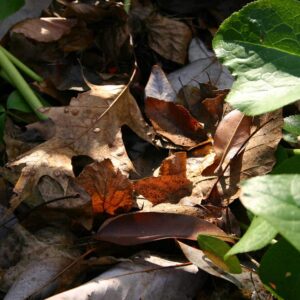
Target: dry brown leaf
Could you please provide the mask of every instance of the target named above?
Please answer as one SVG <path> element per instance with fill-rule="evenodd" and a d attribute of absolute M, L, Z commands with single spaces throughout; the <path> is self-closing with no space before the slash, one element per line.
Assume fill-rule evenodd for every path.
<path fill-rule="evenodd" d="M 138 180 L 139 181 L 134 182 L 134 189 L 137 193 L 142 195 L 148 200 L 155 204 L 166 202 L 176 203 L 185 196 L 190 195 L 191 191 L 191 183 L 186 177 L 186 152 L 178 152 L 164 160 L 160 168 L 160 176 L 147 178 Z"/>
<path fill-rule="evenodd" d="M 119 168 L 124 173 L 128 172 L 132 167 L 124 146 L 120 129 L 122 125 L 126 124 L 141 137 L 150 142 L 152 133 L 149 127 L 145 122 L 134 99 L 128 90 L 124 85 L 107 85 L 105 86 L 92 86 L 91 90 L 81 94 L 76 98 L 71 99 L 70 106 L 47 108 L 43 109 L 43 113 L 53 120 L 55 127 L 55 135 L 49 140 L 29 151 L 8 166 L 15 167 L 19 165 L 24 166 L 20 177 L 15 186 L 15 191 L 19 197 L 18 201 L 26 198 L 26 193 L 30 194 L 42 176 L 47 175 L 59 182 L 65 192 L 68 182 L 68 176 L 74 176 L 71 161 L 73 156 L 82 155 L 86 155 L 97 161 L 100 161 L 106 158 L 110 158 L 115 167 Z"/>
<path fill-rule="evenodd" d="M 215 185 L 216 185 L 218 194 L 223 205 L 228 205 L 228 200 L 232 200 L 238 197 L 239 193 L 238 185 L 240 181 L 254 176 L 263 175 L 271 171 L 276 161 L 275 158 L 275 153 L 278 144 L 282 136 L 282 124 L 283 122 L 281 110 L 275 112 L 269 113 L 262 116 L 256 117 L 253 120 L 251 131 L 252 136 L 246 145 L 245 150 L 232 160 L 224 174 L 220 176 L 219 181 L 217 176 L 205 176 L 201 174 L 204 169 L 211 164 L 211 156 L 208 156 L 201 161 L 198 166 L 199 170 L 198 175 L 195 169 L 195 164 L 187 164 L 187 177 L 193 182 L 194 186 L 192 194 L 193 198 L 198 204 L 209 195 Z M 224 170 L 226 163 L 224 163 L 221 168 Z"/>
<path fill-rule="evenodd" d="M 177 102 L 183 105 L 188 108 L 192 115 L 199 121 L 205 124 L 205 129 L 212 134 L 214 134 L 216 127 L 218 123 L 221 119 L 223 114 L 223 108 L 224 100 L 227 94 L 227 90 L 219 90 L 215 87 L 209 83 L 205 84 L 201 83 L 198 87 L 190 85 L 183 86 L 180 90 L 177 96 Z"/>
<path fill-rule="evenodd" d="M 133 188 L 131 183 L 127 177 L 120 172 L 120 170 L 115 170 L 113 165 L 109 159 L 106 159 L 101 162 L 97 162 L 86 166 L 77 179 L 77 181 L 87 192 L 91 198 L 94 213 L 103 213 L 105 212 L 111 215 L 114 215 L 121 212 L 127 212 L 131 209 L 134 202 L 133 195 Z"/>
<path fill-rule="evenodd" d="M 148 35 L 148 43 L 150 47 L 160 55 L 165 58 L 180 64 L 184 64 L 186 62 L 188 46 L 192 38 L 192 33 L 190 29 L 187 25 L 180 21 L 163 16 L 156 12 L 151 4 L 138 3 L 138 1 L 134 1 L 130 12 L 132 20 L 136 18 L 143 21 Z M 137 28 L 133 28 L 134 31 Z"/>
<path fill-rule="evenodd" d="M 105 300 L 111 300 L 162 299 L 183 300 L 194 299 L 205 282 L 206 274 L 198 270 L 197 266 L 191 265 L 185 266 L 183 261 L 173 258 L 168 258 L 157 253 L 153 254 L 148 251 L 144 251 L 136 253 L 129 259 L 120 263 L 88 282 L 70 290 L 57 294 L 45 300 L 94 300 L 98 299 Z"/>
<path fill-rule="evenodd" d="M 188 46 L 190 42 L 192 37 L 192 33 L 188 26 L 185 24 L 176 20 L 165 17 L 158 14 L 153 14 L 146 19 L 146 25 L 148 29 L 148 42 L 150 47 L 159 54 L 165 58 L 180 64 L 184 64 L 186 60 Z"/>
<path fill-rule="evenodd" d="M 125 214 L 107 220 L 102 225 L 95 236 L 95 239 L 123 245 L 136 245 L 157 240 L 173 238 L 186 239 L 196 241 L 199 234 L 213 235 L 218 236 L 227 241 L 233 241 L 225 232 L 215 225 L 199 218 L 192 216 L 180 214 L 148 212 L 139 212 L 137 213 Z"/>
<path fill-rule="evenodd" d="M 196 146 L 207 139 L 206 133 L 203 128 L 203 124 L 197 121 L 189 112 L 186 108 L 181 105 L 176 104 L 172 102 L 167 102 L 162 100 L 158 100 L 153 98 L 147 98 L 145 104 L 145 112 L 152 124 L 157 133 L 161 135 L 171 141 L 176 145 L 184 147 L 188 149 Z"/>
<path fill-rule="evenodd" d="M 168 80 L 165 74 L 159 65 L 154 65 L 152 68 L 151 73 L 149 79 L 145 88 L 145 97 L 148 98 L 153 98 L 170 102 L 175 102 L 176 96 L 176 94 Z"/>
<path fill-rule="evenodd" d="M 266 292 L 257 274 L 251 271 L 247 268 L 243 268 L 243 273 L 239 274 L 226 273 L 210 261 L 202 250 L 193 247 L 180 241 L 176 241 L 184 254 L 188 260 L 201 269 L 206 272 L 214 276 L 219 277 L 233 283 L 246 294 L 251 294 L 255 295 L 259 294 L 262 299 L 266 299 Z"/>
<path fill-rule="evenodd" d="M 48 18 L 32 19 L 26 20 L 18 24 L 12 28 L 11 33 L 18 33 L 22 34 L 28 38 L 41 42 L 51 42 L 59 40 L 63 36 L 69 34 L 72 28 L 77 24 L 77 20 L 73 19 L 57 18 L 50 17 Z"/>
<path fill-rule="evenodd" d="M 211 175 L 222 172 L 222 165 L 227 165 L 231 160 L 241 149 L 245 144 L 249 138 L 251 128 L 252 118 L 244 115 L 244 114 L 237 110 L 233 110 L 226 115 L 221 121 L 218 126 L 214 136 L 214 150 L 216 154 L 214 164 L 204 171 L 203 174 L 207 175 Z"/>

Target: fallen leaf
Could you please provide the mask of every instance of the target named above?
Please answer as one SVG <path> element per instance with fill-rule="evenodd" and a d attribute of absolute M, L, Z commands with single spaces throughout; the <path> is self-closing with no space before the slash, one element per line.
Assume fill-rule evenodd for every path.
<path fill-rule="evenodd" d="M 257 295 L 258 292 L 262 299 L 266 299 L 266 292 L 257 274 L 252 272 L 248 270 L 250 269 L 242 268 L 243 273 L 239 274 L 230 274 L 225 272 L 210 261 L 206 256 L 203 251 L 199 249 L 186 244 L 181 241 L 177 241 L 179 246 L 188 260 L 201 269 L 206 272 L 214 276 L 219 277 L 226 280 L 231 282 L 244 292 L 244 294 Z"/>
<path fill-rule="evenodd" d="M 122 262 L 85 284 L 73 289 L 51 297 L 47 300 L 56 300 L 60 299 L 71 300 L 75 299 L 80 300 L 97 299 L 110 300 L 141 299 L 163 299 L 186 300 L 196 297 L 198 291 L 204 283 L 206 276 L 193 265 L 184 265 L 181 261 L 165 258 L 156 254 L 152 254 L 146 251 L 134 255 L 131 261 Z"/>
<path fill-rule="evenodd" d="M 222 166 L 223 164 L 227 165 L 243 147 L 246 143 L 250 136 L 250 132 L 252 120 L 252 118 L 246 116 L 237 110 L 233 110 L 226 115 L 221 121 L 218 126 L 214 136 L 214 150 L 216 154 L 214 164 L 207 169 L 216 173 L 222 172 Z M 213 175 L 209 173 L 206 169 L 203 174 L 208 175 Z"/>
<path fill-rule="evenodd" d="M 120 170 L 115 170 L 113 165 L 109 159 L 105 159 L 105 160 L 88 165 L 83 170 L 76 180 L 87 192 L 90 196 L 92 201 L 93 211 L 97 214 L 105 212 L 111 215 L 114 215 L 121 212 L 128 212 L 132 207 L 134 202 L 133 195 L 133 188 L 131 183 L 127 177 L 122 174 Z"/>
<path fill-rule="evenodd" d="M 230 89 L 233 83 L 233 78 L 228 69 L 221 64 L 217 59 L 213 52 L 208 50 L 204 44 L 198 40 L 190 43 L 189 55 L 191 60 L 189 64 L 173 72 L 168 75 L 168 79 L 176 92 L 178 92 L 184 86 L 188 85 L 192 85 L 196 86 L 200 83 L 205 83 L 209 82 L 220 90 L 225 89 Z M 190 54 L 192 50 L 194 53 Z M 197 52 L 197 55 L 193 54 Z M 195 52 L 195 48 L 197 49 Z"/>
<path fill-rule="evenodd" d="M 26 19 L 35 18 L 40 16 L 41 12 L 45 9 L 50 5 L 52 1 L 50 0 L 26 0 L 25 5 L 21 7 L 18 11 L 6 18 L 2 21 L 0 21 L 0 38 L 1 40 L 11 27 L 17 23 Z"/>
<path fill-rule="evenodd" d="M 131 18 L 135 18 L 142 21 L 146 29 L 148 40 L 148 45 L 155 51 L 164 58 L 175 62 L 179 64 L 184 64 L 186 60 L 188 47 L 192 37 L 192 33 L 189 27 L 185 23 L 161 15 L 154 9 L 152 5 L 143 5 L 139 3 L 133 5 L 130 12 Z"/>
<path fill-rule="evenodd" d="M 174 143 L 175 144 L 187 148 L 187 149 L 195 146 L 207 139 L 206 134 L 203 128 L 203 124 L 197 121 L 189 112 L 186 108 L 181 105 L 176 104 L 172 102 L 169 102 L 152 98 L 147 98 L 145 102 L 145 112 L 147 116 L 150 120 L 156 132 Z"/>
<path fill-rule="evenodd" d="M 153 65 L 151 73 L 149 79 L 145 88 L 145 98 L 153 98 L 170 102 L 175 102 L 176 96 L 176 94 L 163 71 L 160 66 L 156 65 Z"/>
<path fill-rule="evenodd" d="M 186 177 L 186 152 L 178 152 L 164 160 L 160 168 L 160 176 L 156 177 L 151 177 L 143 179 L 138 180 L 133 183 L 134 189 L 137 193 L 142 195 L 148 200 L 155 204 L 166 202 L 176 203 L 185 196 L 190 195 L 191 191 L 191 183 Z"/>
<path fill-rule="evenodd" d="M 187 107 L 190 112 L 197 120 L 205 125 L 205 130 L 213 135 L 215 132 L 217 126 L 221 119 L 223 115 L 223 108 L 224 100 L 227 94 L 227 90 L 219 90 L 215 87 L 209 83 L 205 84 L 200 82 L 199 86 L 195 86 L 189 85 L 183 86 L 178 93 L 177 98 L 177 102 Z"/>
<path fill-rule="evenodd" d="M 224 231 L 223 231 L 215 225 L 195 217 L 179 214 L 147 212 L 142 212 L 140 213 L 133 213 L 119 216 L 107 220 L 99 229 L 94 238 L 100 240 L 122 245 L 135 245 L 157 240 L 172 238 L 176 238 L 192 240 L 196 241 L 199 234 L 203 234 L 214 235 L 225 239 L 231 241 Z"/>
<path fill-rule="evenodd" d="M 198 204 L 210 194 L 215 185 L 217 188 L 218 194 L 223 205 L 228 205 L 228 201 L 235 199 L 239 196 L 239 190 L 238 185 L 241 180 L 265 174 L 271 171 L 276 162 L 275 153 L 278 144 L 282 136 L 282 126 L 283 122 L 281 110 L 253 118 L 250 135 L 251 137 L 246 146 L 244 151 L 231 160 L 225 173 L 219 176 L 207 176 L 201 175 L 203 170 L 203 166 L 207 167 L 211 164 L 211 157 L 208 156 L 198 163 L 199 172 L 197 172 L 196 166 L 187 163 L 187 176 L 194 184 L 192 195 Z"/>
<path fill-rule="evenodd" d="M 10 32 L 13 33 L 17 33 L 22 34 L 28 38 L 41 42 L 51 42 L 59 40 L 63 36 L 69 34 L 72 28 L 76 25 L 77 21 L 75 19 L 57 18 L 49 17 L 47 18 L 33 19 L 22 21 L 24 22 L 19 23 L 12 28 Z"/>
<path fill-rule="evenodd" d="M 29 297 L 36 292 L 40 295 L 46 296 L 56 291 L 60 283 L 62 283 L 62 279 L 53 281 L 45 289 L 45 285 L 63 269 L 73 261 L 79 254 L 77 250 L 71 247 L 73 236 L 60 228 L 59 234 L 57 229 L 50 228 L 43 228 L 34 235 L 25 230 L 21 225 L 17 224 L 13 229 L 18 238 L 18 242 L 21 246 L 19 260 L 7 268 L 0 281 L 1 290 L 9 290 L 4 298 L 11 300 L 20 300 Z M 64 282 L 66 284 L 72 282 L 79 272 L 73 269 L 72 274 L 68 274 L 68 281 Z M 65 244 L 64 248 L 54 244 Z M 8 243 L 5 239 L 2 243 Z"/>
<path fill-rule="evenodd" d="M 115 167 L 119 168 L 124 173 L 128 172 L 131 168 L 131 163 L 128 157 L 123 143 L 120 129 L 122 125 L 126 124 L 141 137 L 149 141 L 152 134 L 148 126 L 145 122 L 134 99 L 124 85 L 117 86 L 92 86 L 91 90 L 81 94 L 76 98 L 71 99 L 70 106 L 62 107 L 43 108 L 43 113 L 53 120 L 55 127 L 55 135 L 49 140 L 34 148 L 15 161 L 9 164 L 12 168 L 21 164 L 23 167 L 21 175 L 13 190 L 17 193 L 18 202 L 25 198 L 27 193 L 30 194 L 40 178 L 45 175 L 50 176 L 60 184 L 65 192 L 68 182 L 68 176 L 74 177 L 72 166 L 72 157 L 79 155 L 85 155 L 97 161 L 100 161 L 106 158 L 110 158 Z"/>

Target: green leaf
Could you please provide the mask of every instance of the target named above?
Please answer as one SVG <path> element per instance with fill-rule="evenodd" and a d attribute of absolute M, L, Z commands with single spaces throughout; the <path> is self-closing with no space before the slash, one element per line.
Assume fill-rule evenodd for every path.
<path fill-rule="evenodd" d="M 287 142 L 288 143 L 293 144 L 297 144 L 298 142 L 297 137 L 298 136 L 290 133 L 283 132 L 283 140 Z"/>
<path fill-rule="evenodd" d="M 250 225 L 248 229 L 239 242 L 232 247 L 229 252 L 226 253 L 225 258 L 235 254 L 248 252 L 258 250 L 268 245 L 271 241 L 277 234 L 277 230 L 262 218 L 260 217 L 255 217 Z"/>
<path fill-rule="evenodd" d="M 229 245 L 223 241 L 219 239 L 212 236 L 203 235 L 199 235 L 197 240 L 200 247 L 209 259 L 211 259 L 214 263 L 225 271 L 227 272 L 234 273 L 238 274 L 242 272 L 242 271 L 239 260 L 236 256 L 232 256 L 228 257 L 225 261 L 224 256 L 230 249 Z"/>
<path fill-rule="evenodd" d="M 275 294 L 287 300 L 299 299 L 300 291 L 300 274 L 299 270 L 300 264 L 300 253 L 291 245 L 286 241 L 282 239 L 268 250 L 262 258 L 259 270 L 259 274 L 262 281 L 270 290 L 275 292 Z"/>
<path fill-rule="evenodd" d="M 275 153 L 276 161 L 276 165 L 275 167 L 282 163 L 284 161 L 289 158 L 287 149 L 280 145 L 278 145 L 278 146 Z"/>
<path fill-rule="evenodd" d="M 295 155 L 285 160 L 276 167 L 274 169 L 272 172 L 272 174 L 293 174 L 300 173 L 300 157 L 299 155 Z"/>
<path fill-rule="evenodd" d="M 213 46 L 217 56 L 232 72 L 237 78 L 226 100 L 234 107 L 249 115 L 257 115 L 280 108 L 299 99 L 300 89 L 300 17 L 300 2 L 293 0 L 262 0 L 250 3 L 238 12 L 233 14 L 223 22 L 213 41 Z"/>
<path fill-rule="evenodd" d="M 242 192 L 240 199 L 245 207 L 256 215 L 261 217 L 269 223 L 284 237 L 295 247 L 300 251 L 300 191 L 299 187 L 300 179 L 300 175 L 296 174 L 282 174 L 280 175 L 274 175 L 258 176 L 250 179 L 241 184 Z"/>
<path fill-rule="evenodd" d="M 25 1 L 23 0 L 0 0 L 0 20 L 2 20 L 4 19 L 18 10 L 24 5 Z"/>
<path fill-rule="evenodd" d="M 32 111 L 32 110 L 26 102 L 26 101 L 19 92 L 15 90 L 15 91 L 12 92 L 7 99 L 7 109 L 12 109 L 27 113 L 31 113 Z"/>
<path fill-rule="evenodd" d="M 300 115 L 298 114 L 299 115 L 294 115 L 284 118 L 284 122 L 283 129 L 288 132 L 294 134 L 298 136 L 300 136 Z"/>

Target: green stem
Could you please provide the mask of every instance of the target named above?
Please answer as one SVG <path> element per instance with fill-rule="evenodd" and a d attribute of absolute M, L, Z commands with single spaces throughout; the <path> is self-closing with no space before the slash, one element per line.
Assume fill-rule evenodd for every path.
<path fill-rule="evenodd" d="M 300 155 L 300 149 L 286 149 L 287 152 L 289 156 L 291 156 Z"/>
<path fill-rule="evenodd" d="M 0 69 L 0 77 L 1 77 L 11 85 L 14 86 L 13 82 L 11 80 L 8 75 L 7 75 L 3 69 Z"/>
<path fill-rule="evenodd" d="M 42 103 L 40 101 L 27 83 L 16 68 L 8 58 L 4 52 L 2 47 L 0 47 L 0 65 L 3 69 L 4 71 L 27 102 L 28 104 L 33 110 L 39 118 L 39 119 L 44 120 L 48 118 L 37 110 L 42 107 L 43 107 Z"/>
<path fill-rule="evenodd" d="M 0 50 L 2 50 L 2 51 L 12 63 L 27 75 L 37 82 L 42 82 L 43 80 L 43 78 L 36 73 L 25 65 L 21 61 L 0 45 Z"/>
<path fill-rule="evenodd" d="M 128 15 L 129 13 L 131 4 L 131 0 L 124 0 L 124 10 L 125 10 Z"/>

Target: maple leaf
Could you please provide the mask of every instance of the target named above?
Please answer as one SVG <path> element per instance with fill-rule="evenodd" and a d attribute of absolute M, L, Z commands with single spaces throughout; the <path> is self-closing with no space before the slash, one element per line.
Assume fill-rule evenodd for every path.
<path fill-rule="evenodd" d="M 71 163 L 72 157 L 80 155 L 85 155 L 90 157 L 96 161 L 101 161 L 106 158 L 110 158 L 114 166 L 118 168 L 124 173 L 130 172 L 132 165 L 127 155 L 122 139 L 121 126 L 125 124 L 141 137 L 148 141 L 151 141 L 152 131 L 145 122 L 135 101 L 128 88 L 123 85 L 109 85 L 99 86 L 91 85 L 91 90 L 80 94 L 77 98 L 72 99 L 69 106 L 63 107 L 44 108 L 42 112 L 54 121 L 55 133 L 53 137 L 47 141 L 29 151 L 15 161 L 9 164 L 10 167 L 15 167 L 19 165 L 24 165 L 20 177 L 15 186 L 14 190 L 17 194 L 20 201 L 25 198 L 27 193 L 30 194 L 32 190 L 42 176 L 47 175 L 54 179 L 66 190 L 69 176 L 74 177 Z"/>
<path fill-rule="evenodd" d="M 120 170 L 115 170 L 113 165 L 109 159 L 106 159 L 101 162 L 97 162 L 86 166 L 77 179 L 77 182 L 87 191 L 91 198 L 94 213 L 101 213 L 105 212 L 114 215 L 120 211 L 125 212 L 129 211 L 132 207 L 133 203 L 133 188 L 131 183 L 127 177 L 120 172 Z"/>

